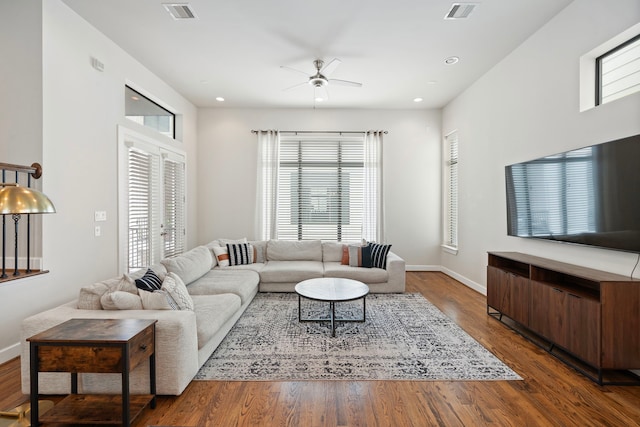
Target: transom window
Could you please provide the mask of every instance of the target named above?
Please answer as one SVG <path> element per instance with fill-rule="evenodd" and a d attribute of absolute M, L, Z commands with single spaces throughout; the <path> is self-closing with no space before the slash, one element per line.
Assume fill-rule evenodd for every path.
<path fill-rule="evenodd" d="M 603 104 L 640 91 L 640 34 L 633 38 L 619 45 L 600 56 L 596 60 L 596 105 Z"/>
<path fill-rule="evenodd" d="M 175 140 L 175 114 L 146 97 L 128 86 L 125 86 L 125 116 L 130 120 L 155 130 L 160 133 Z"/>

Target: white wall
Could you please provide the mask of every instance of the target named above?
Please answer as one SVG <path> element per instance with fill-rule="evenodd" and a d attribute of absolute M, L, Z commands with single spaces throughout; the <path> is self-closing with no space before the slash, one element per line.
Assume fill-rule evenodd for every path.
<path fill-rule="evenodd" d="M 579 57 L 640 21 L 640 3 L 636 0 L 576 0 L 452 102 L 443 111 L 443 133 L 458 129 L 460 141 L 459 152 L 459 251 L 458 255 L 442 254 L 443 266 L 482 288 L 486 287 L 486 252 L 493 250 L 519 251 L 627 275 L 632 271 L 638 255 L 606 250 L 530 240 L 506 236 L 506 218 L 504 166 L 509 164 L 640 133 L 640 93 L 581 113 L 579 109 Z"/>
<path fill-rule="evenodd" d="M 51 272 L 40 277 L 18 280 L 0 286 L 0 363 L 18 354 L 19 328 L 23 318 L 75 298 L 80 287 L 118 274 L 117 125 L 126 125 L 142 133 L 151 132 L 124 119 L 124 84 L 131 83 L 142 88 L 183 116 L 182 143 L 168 142 L 187 150 L 188 198 L 187 211 L 189 227 L 188 246 L 197 241 L 196 182 L 196 108 L 58 0 L 28 1 L 28 5 L 41 4 L 42 14 L 19 24 L 41 29 L 42 48 L 34 47 L 34 66 L 41 62 L 39 73 L 42 81 L 41 100 L 33 102 L 35 114 L 42 112 L 40 136 L 23 142 L 33 148 L 34 156 L 41 151 L 43 168 L 42 189 L 54 202 L 58 213 L 43 217 L 43 266 Z M 31 159 L 13 156 L 14 150 L 5 151 L 7 141 L 0 141 L 3 146 L 3 161 L 31 164 Z M 17 87 L 25 83 L 20 68 L 2 76 Z M 95 71 L 90 64 L 91 55 L 105 63 L 104 72 Z M 95 210 L 107 210 L 107 222 L 94 223 Z M 3 44 L 9 39 L 15 48 L 22 47 L 22 37 L 3 38 Z M 94 225 L 102 226 L 102 237 L 94 237 Z M 14 102 L 0 98 L 2 105 Z"/>
<path fill-rule="evenodd" d="M 257 155 L 256 135 L 251 133 L 252 129 L 357 131 L 373 129 L 388 130 L 383 146 L 384 188 L 386 195 L 386 240 L 393 245 L 392 250 L 404 258 L 409 266 L 439 265 L 441 176 L 440 111 L 395 110 L 265 109 L 200 109 L 198 117 L 199 153 L 198 161 L 199 201 L 199 244 L 221 237 L 233 238 L 242 237 L 254 238 L 254 220 L 256 185 Z"/>

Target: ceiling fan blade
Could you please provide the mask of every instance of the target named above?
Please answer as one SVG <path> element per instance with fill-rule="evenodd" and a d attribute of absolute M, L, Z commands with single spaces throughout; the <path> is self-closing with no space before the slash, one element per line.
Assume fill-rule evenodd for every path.
<path fill-rule="evenodd" d="M 289 70 L 290 71 L 300 73 L 308 77 L 309 75 L 309 73 L 304 71 L 298 70 L 298 69 L 287 66 L 280 66 L 281 69 Z"/>
<path fill-rule="evenodd" d="M 334 59 L 324 66 L 320 71 L 320 73 L 326 76 L 329 76 L 341 63 L 340 59 L 335 58 Z"/>
<path fill-rule="evenodd" d="M 328 80 L 329 84 L 344 86 L 359 87 L 363 87 L 362 83 L 351 81 L 336 79 L 330 79 Z"/>
<path fill-rule="evenodd" d="M 289 87 L 283 89 L 283 91 L 287 91 L 304 85 L 307 85 L 308 83 L 309 82 L 305 81 Z"/>

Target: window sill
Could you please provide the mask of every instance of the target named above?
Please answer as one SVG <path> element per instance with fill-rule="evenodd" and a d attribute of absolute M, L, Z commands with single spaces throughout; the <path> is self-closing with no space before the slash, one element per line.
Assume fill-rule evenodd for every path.
<path fill-rule="evenodd" d="M 441 246 L 442 251 L 453 255 L 457 255 L 458 251 L 458 248 L 456 247 L 451 246 L 443 244 Z"/>

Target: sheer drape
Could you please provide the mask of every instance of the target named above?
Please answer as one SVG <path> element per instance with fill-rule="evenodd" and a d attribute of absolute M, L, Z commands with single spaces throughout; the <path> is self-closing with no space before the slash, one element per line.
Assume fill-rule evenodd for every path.
<path fill-rule="evenodd" d="M 383 131 L 369 131 L 365 133 L 364 148 L 364 202 L 363 223 L 362 238 L 368 241 L 385 242 L 384 229 L 384 216 L 382 166 Z"/>
<path fill-rule="evenodd" d="M 257 131 L 258 139 L 258 158 L 256 196 L 256 238 L 263 240 L 273 239 L 277 239 L 276 221 L 277 203 L 278 176 L 279 172 L 279 157 L 280 135 L 277 130 Z"/>

